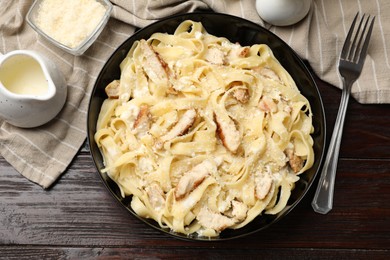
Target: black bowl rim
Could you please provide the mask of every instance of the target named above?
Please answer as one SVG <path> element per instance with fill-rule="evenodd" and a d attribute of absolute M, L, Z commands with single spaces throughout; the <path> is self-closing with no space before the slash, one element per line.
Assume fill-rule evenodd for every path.
<path fill-rule="evenodd" d="M 212 12 L 210 11 L 196 11 L 194 12 L 174 15 L 163 18 L 141 29 L 137 30 L 124 41 L 111 55 L 102 68 L 94 84 L 89 101 L 87 117 L 87 140 L 90 148 L 90 152 L 94 165 L 101 180 L 106 188 L 119 204 L 127 210 L 132 215 L 148 226 L 152 227 L 153 229 L 157 230 L 177 239 L 188 241 L 210 241 L 214 242 L 219 241 L 225 241 L 244 237 L 258 232 L 265 229 L 274 224 L 287 215 L 295 208 L 306 195 L 317 176 L 321 168 L 324 157 L 327 133 L 326 132 L 326 125 L 325 110 L 320 92 L 311 72 L 296 52 L 283 40 L 278 36 L 260 25 L 241 17 L 236 16 L 229 14 Z M 315 161 L 318 161 L 318 165 L 311 179 L 298 199 L 294 200 L 292 204 L 287 206 L 283 211 L 268 223 L 261 227 L 247 232 L 243 234 L 234 235 L 229 237 L 193 237 L 173 232 L 167 229 L 159 227 L 157 223 L 153 220 L 141 217 L 131 210 L 130 206 L 125 205 L 123 201 L 125 198 L 119 198 L 101 174 L 101 170 L 96 163 L 96 159 L 91 150 L 92 145 L 96 145 L 93 138 L 94 134 L 90 130 L 89 122 L 91 113 L 90 114 L 92 100 L 97 89 L 98 83 L 102 76 L 101 72 L 104 71 L 118 50 L 122 50 L 123 46 L 143 32 L 156 25 L 165 23 L 171 20 L 180 19 L 185 20 L 199 15 L 202 16 L 216 16 L 224 17 L 228 20 L 233 20 L 240 21 L 255 27 L 260 31 L 263 31 L 275 38 L 292 54 L 298 63 L 297 66 L 301 67 L 305 73 L 308 79 L 314 87 L 315 93 L 319 103 L 321 119 L 320 118 L 322 148 L 321 146 L 320 151 L 321 153 L 319 158 L 315 158 Z M 234 232 L 235 230 L 230 231 Z"/>

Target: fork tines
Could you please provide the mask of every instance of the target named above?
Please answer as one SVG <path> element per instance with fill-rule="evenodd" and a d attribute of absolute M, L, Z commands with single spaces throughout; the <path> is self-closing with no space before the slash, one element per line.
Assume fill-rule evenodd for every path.
<path fill-rule="evenodd" d="M 371 16 L 364 14 L 361 18 L 360 23 L 355 31 L 355 26 L 359 13 L 357 13 L 354 19 L 350 29 L 347 35 L 340 57 L 341 59 L 356 63 L 361 62 L 359 58 L 365 58 L 367 52 L 369 40 L 371 35 L 375 19 L 375 16 Z M 353 39 L 351 42 L 352 34 L 355 34 Z"/>

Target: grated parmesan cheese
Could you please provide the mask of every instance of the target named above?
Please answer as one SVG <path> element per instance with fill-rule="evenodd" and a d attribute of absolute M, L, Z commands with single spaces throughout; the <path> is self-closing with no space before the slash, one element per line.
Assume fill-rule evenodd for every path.
<path fill-rule="evenodd" d="M 76 48 L 93 32 L 103 18 L 106 11 L 105 7 L 100 3 L 95 0 L 43 0 L 40 5 L 36 21 L 37 25 L 41 30 L 54 39 L 62 44 L 71 48 Z"/>

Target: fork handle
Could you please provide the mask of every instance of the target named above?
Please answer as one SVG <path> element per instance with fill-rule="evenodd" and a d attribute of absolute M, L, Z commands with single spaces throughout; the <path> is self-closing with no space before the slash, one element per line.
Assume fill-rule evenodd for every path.
<path fill-rule="evenodd" d="M 312 202 L 312 206 L 315 212 L 323 214 L 327 214 L 331 210 L 333 206 L 333 202 L 334 186 L 337 168 L 339 153 L 343 130 L 344 123 L 350 94 L 350 90 L 353 82 L 343 80 L 343 86 L 341 99 L 339 108 L 333 132 L 329 146 L 328 151 L 321 173 L 320 178 L 314 198 Z"/>

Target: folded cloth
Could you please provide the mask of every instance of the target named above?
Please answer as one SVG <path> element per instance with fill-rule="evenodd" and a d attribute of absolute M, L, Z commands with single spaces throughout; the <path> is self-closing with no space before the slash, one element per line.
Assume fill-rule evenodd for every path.
<path fill-rule="evenodd" d="M 117 19 L 138 27 L 142 27 L 163 17 L 176 13 L 188 12 L 201 8 L 209 8 L 216 12 L 225 13 L 240 16 L 263 26 L 280 37 L 294 49 L 303 59 L 307 60 L 316 74 L 323 80 L 337 87 L 341 87 L 341 79 L 337 71 L 337 61 L 347 33 L 357 12 L 370 14 L 377 16 L 364 68 L 360 77 L 352 89 L 352 96 L 361 103 L 390 103 L 390 45 L 390 26 L 386 26 L 390 21 L 390 2 L 385 0 L 367 1 L 313 0 L 309 14 L 300 22 L 292 26 L 282 27 L 273 26 L 261 20 L 256 11 L 255 0 L 246 0 L 242 1 L 232 0 L 217 1 L 213 0 L 191 0 L 139 1 L 111 0 L 116 4 L 113 16 Z"/>
<path fill-rule="evenodd" d="M 55 118 L 45 125 L 36 128 L 28 129 L 17 128 L 0 119 L 0 153 L 17 171 L 30 180 L 46 188 L 50 187 L 67 168 L 86 139 L 86 121 L 88 104 L 93 85 L 102 67 L 113 52 L 122 43 L 135 31 L 134 26 L 126 24 L 115 19 L 111 19 L 96 42 L 81 56 L 74 56 L 63 51 L 44 40 L 26 23 L 25 17 L 33 1 L 29 0 L 21 1 L 2 1 L 0 11 L 0 52 L 4 54 L 16 49 L 25 49 L 34 50 L 44 55 L 54 62 L 63 73 L 67 81 L 68 93 L 66 102 L 62 110 Z"/>
<path fill-rule="evenodd" d="M 65 76 L 68 84 L 68 98 L 62 111 L 49 123 L 33 129 L 24 129 L 15 127 L 0 119 L 0 154 L 22 175 L 45 188 L 51 187 L 67 168 L 86 139 L 86 121 L 88 104 L 93 85 L 105 62 L 117 47 L 131 35 L 134 31 L 169 15 L 190 12 L 201 9 L 230 14 L 242 17 L 264 26 L 285 40 L 302 58 L 307 60 L 317 75 L 322 79 L 336 86 L 341 86 L 341 81 L 336 69 L 338 56 L 345 37 L 353 18 L 358 11 L 372 14 L 377 16 L 368 56 L 361 77 L 352 90 L 352 96 L 362 103 L 390 103 L 390 80 L 387 76 L 390 71 L 389 53 L 390 49 L 386 44 L 390 44 L 390 27 L 386 27 L 390 19 L 390 2 L 379 0 L 374 2 L 364 1 L 314 0 L 309 14 L 300 22 L 293 26 L 285 27 L 271 26 L 260 19 L 255 8 L 255 0 L 226 0 L 222 1 L 206 0 L 166 0 L 156 1 L 150 0 L 140 1 L 112 0 L 114 7 L 111 19 L 96 42 L 81 56 L 73 56 L 62 51 L 39 37 L 25 22 L 25 17 L 33 0 L 5 1 L 0 11 L 0 52 L 5 53 L 17 49 L 28 49 L 35 50 L 45 55 L 55 62 Z"/>

